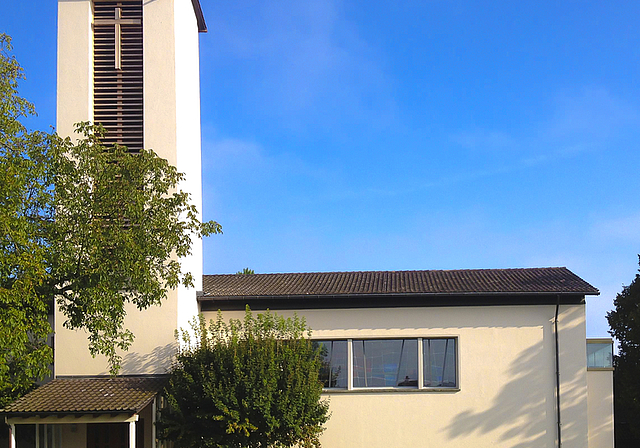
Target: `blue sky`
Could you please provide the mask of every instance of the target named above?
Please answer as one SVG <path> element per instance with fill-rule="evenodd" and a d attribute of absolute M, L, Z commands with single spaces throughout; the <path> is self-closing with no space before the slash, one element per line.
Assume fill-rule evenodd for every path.
<path fill-rule="evenodd" d="M 640 248 L 640 89 L 639 2 L 562 1 L 405 1 L 395 4 L 374 0 L 201 1 L 210 32 L 201 36 L 201 67 L 204 215 L 221 223 L 225 233 L 205 242 L 205 273 L 233 273 L 247 266 L 258 272 L 491 268 L 566 266 L 602 291 L 601 296 L 588 299 L 588 336 L 606 336 L 605 314 L 622 285 L 630 282 L 637 271 Z M 35 103 L 40 115 L 28 125 L 43 129 L 55 123 L 56 0 L 10 1 L 0 18 L 0 30 L 13 36 L 16 55 L 28 74 L 20 93 Z"/>

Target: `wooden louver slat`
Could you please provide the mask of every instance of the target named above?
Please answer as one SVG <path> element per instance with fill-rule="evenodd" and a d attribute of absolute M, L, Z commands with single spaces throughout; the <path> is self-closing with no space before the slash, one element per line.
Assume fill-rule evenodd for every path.
<path fill-rule="evenodd" d="M 143 108 L 143 47 L 142 0 L 94 0 L 94 55 L 93 59 L 94 77 L 94 122 L 100 124 L 108 131 L 102 140 L 105 145 L 119 144 L 128 147 L 129 151 L 138 152 L 144 147 Z M 120 24 L 120 48 L 116 49 L 117 42 L 116 25 L 112 23 L 117 16 L 117 8 L 122 19 L 126 20 L 125 24 Z M 121 68 L 116 68 L 118 55 L 121 62 Z M 126 22 L 137 22 L 136 24 Z"/>

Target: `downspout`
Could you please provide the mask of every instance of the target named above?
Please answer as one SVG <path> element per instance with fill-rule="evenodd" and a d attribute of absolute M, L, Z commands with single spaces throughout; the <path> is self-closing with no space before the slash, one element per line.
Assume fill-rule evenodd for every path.
<path fill-rule="evenodd" d="M 555 312 L 554 329 L 555 327 L 555 353 L 556 375 L 556 395 L 557 417 L 557 430 L 558 448 L 562 448 L 561 427 L 561 417 L 560 382 L 559 346 L 558 321 L 560 299 L 560 295 L 557 295 L 557 302 Z"/>

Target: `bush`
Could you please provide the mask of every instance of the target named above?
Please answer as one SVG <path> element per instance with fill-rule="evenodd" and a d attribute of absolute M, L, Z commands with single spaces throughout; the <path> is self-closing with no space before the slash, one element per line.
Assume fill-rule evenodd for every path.
<path fill-rule="evenodd" d="M 174 442 L 177 448 L 215 447 L 254 448 L 303 446 L 320 448 L 319 437 L 328 418 L 328 402 L 320 400 L 322 385 L 318 378 L 320 363 L 318 347 L 309 340 L 310 333 L 304 321 L 297 317 L 285 319 L 268 311 L 255 317 L 248 307 L 243 321 L 233 319 L 226 323 L 219 311 L 217 320 L 207 323 L 202 315 L 192 323 L 196 344 L 192 344 L 187 331 L 180 332 L 184 347 L 178 355 L 166 391 L 168 406 L 162 410 L 158 425 L 160 437 Z"/>

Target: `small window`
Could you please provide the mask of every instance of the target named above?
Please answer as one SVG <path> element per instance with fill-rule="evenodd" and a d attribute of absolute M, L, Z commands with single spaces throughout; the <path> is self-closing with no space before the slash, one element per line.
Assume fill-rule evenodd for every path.
<path fill-rule="evenodd" d="M 428 339 L 423 339 L 424 387 L 448 387 L 455 388 L 457 385 L 456 370 L 456 338 Z"/>
<path fill-rule="evenodd" d="M 325 388 L 347 388 L 347 340 L 336 340 L 334 341 L 314 341 L 314 344 L 318 344 L 321 355 L 320 379 L 323 383 Z"/>
<path fill-rule="evenodd" d="M 353 387 L 417 387 L 418 383 L 417 339 L 394 339 L 392 340 L 353 340 Z"/>
<path fill-rule="evenodd" d="M 613 368 L 613 348 L 612 341 L 609 341 L 587 340 L 587 367 L 594 369 L 609 369 Z"/>

